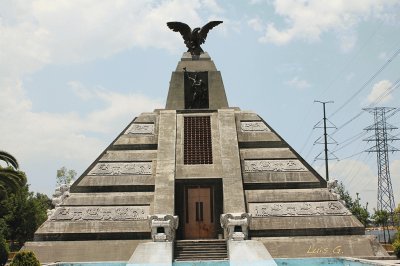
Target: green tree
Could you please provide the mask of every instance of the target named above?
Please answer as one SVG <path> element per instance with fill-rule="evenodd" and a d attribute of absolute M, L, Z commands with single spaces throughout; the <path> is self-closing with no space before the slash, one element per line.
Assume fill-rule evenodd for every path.
<path fill-rule="evenodd" d="M 75 178 L 77 174 L 75 170 L 71 169 L 69 170 L 65 167 L 64 166 L 57 170 L 56 185 L 59 186 L 66 184 L 69 185 Z"/>
<path fill-rule="evenodd" d="M 7 165 L 4 167 L 0 165 L 0 199 L 7 198 L 8 194 L 16 192 L 19 188 L 24 186 L 26 184 L 27 180 L 24 172 L 19 171 L 19 166 L 18 162 L 15 157 L 8 153 L 4 151 L 0 151 L 0 161 Z"/>
<path fill-rule="evenodd" d="M 356 193 L 357 197 L 356 200 L 353 200 L 349 193 L 345 188 L 342 182 L 340 182 L 337 187 L 337 190 L 340 197 L 345 203 L 346 207 L 351 211 L 354 216 L 356 216 L 359 221 L 366 227 L 369 223 L 369 219 L 370 215 L 367 208 L 368 204 L 368 202 L 365 206 L 361 206 L 360 202 L 359 193 Z"/>
<path fill-rule="evenodd" d="M 341 182 L 340 182 L 337 187 L 337 190 L 340 197 L 345 203 L 346 207 L 350 210 L 353 205 L 353 200 L 349 193 L 345 188 L 343 183 Z"/>
<path fill-rule="evenodd" d="M 368 203 L 365 207 L 361 206 L 360 202 L 359 193 L 356 193 L 357 197 L 350 208 L 350 212 L 351 211 L 353 215 L 355 215 L 358 219 L 365 227 L 368 226 L 369 222 L 369 219 L 370 215 L 367 209 L 367 208 Z"/>
<path fill-rule="evenodd" d="M 6 263 L 8 259 L 9 252 L 9 248 L 7 243 L 4 237 L 0 233 L 0 266 L 4 266 Z"/>
<path fill-rule="evenodd" d="M 386 230 L 388 235 L 389 243 L 390 241 L 390 237 L 388 225 L 390 215 L 387 211 L 383 210 L 375 210 L 374 214 L 372 217 L 374 221 L 377 225 L 382 226 L 384 235 L 384 239 L 385 243 L 387 243 L 386 239 L 386 235 L 385 228 Z"/>
<path fill-rule="evenodd" d="M 7 236 L 11 243 L 11 250 L 17 250 L 28 240 L 32 240 L 34 233 L 37 229 L 47 218 L 47 209 L 52 207 L 50 199 L 46 195 L 38 193 L 36 195 L 28 190 L 28 186 L 26 185 L 14 194 L 10 194 L 8 198 L 0 202 L 0 209 L 4 215 L 4 219 L 7 225 Z"/>
<path fill-rule="evenodd" d="M 31 251 L 21 251 L 16 254 L 11 263 L 10 266 L 40 266 L 40 262 L 39 261 L 36 257 L 34 253 Z"/>

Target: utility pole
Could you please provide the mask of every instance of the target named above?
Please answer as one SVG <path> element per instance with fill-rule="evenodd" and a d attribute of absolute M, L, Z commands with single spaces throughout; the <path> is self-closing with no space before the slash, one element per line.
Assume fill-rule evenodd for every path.
<path fill-rule="evenodd" d="M 329 160 L 328 153 L 328 144 L 334 144 L 332 143 L 328 143 L 327 125 L 326 110 L 325 105 L 328 103 L 335 103 L 332 101 L 324 101 L 314 100 L 314 102 L 317 102 L 323 104 L 323 117 L 324 139 L 324 143 L 325 163 L 326 177 L 326 181 L 329 181 L 329 169 L 328 160 Z M 317 139 L 317 140 L 314 144 L 319 143 L 317 144 L 322 144 L 317 141 L 320 139 Z M 319 122 L 314 128 L 321 128 L 319 127 L 318 127 Z M 319 155 L 316 156 L 315 160 L 318 159 Z M 333 127 L 329 127 L 332 128 L 336 128 L 334 125 Z M 336 143 L 335 140 L 334 143 Z"/>
<path fill-rule="evenodd" d="M 369 142 L 374 140 L 375 145 L 365 151 L 370 152 L 375 152 L 377 155 L 378 177 L 377 210 L 383 210 L 388 212 L 392 218 L 392 223 L 394 213 L 395 205 L 389 167 L 389 152 L 395 152 L 400 150 L 388 144 L 388 141 L 399 140 L 387 132 L 398 128 L 386 122 L 387 115 L 397 108 L 383 107 L 376 107 L 374 108 L 367 108 L 363 109 L 374 115 L 374 123 L 366 128 L 364 129 L 367 131 L 373 131 L 375 134 L 363 140 Z"/>

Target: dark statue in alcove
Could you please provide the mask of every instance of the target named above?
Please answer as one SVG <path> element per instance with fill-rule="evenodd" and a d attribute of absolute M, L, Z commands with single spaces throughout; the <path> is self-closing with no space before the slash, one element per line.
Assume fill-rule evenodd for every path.
<path fill-rule="evenodd" d="M 184 69 L 184 82 L 185 104 L 185 109 L 200 109 L 209 108 L 208 85 L 208 72 L 189 72 L 186 68 L 182 68 Z"/>
<path fill-rule="evenodd" d="M 180 22 L 168 22 L 167 25 L 170 29 L 181 34 L 184 40 L 185 44 L 192 56 L 198 56 L 204 52 L 200 46 L 201 44 L 205 43 L 206 38 L 209 31 L 216 26 L 222 23 L 222 21 L 210 21 L 205 25 L 201 28 L 198 27 L 193 29 L 193 32 L 187 24 Z"/>

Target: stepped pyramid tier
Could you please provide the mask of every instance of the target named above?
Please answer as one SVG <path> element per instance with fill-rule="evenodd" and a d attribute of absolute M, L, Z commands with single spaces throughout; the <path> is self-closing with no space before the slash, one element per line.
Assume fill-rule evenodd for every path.
<path fill-rule="evenodd" d="M 26 243 L 25 248 L 34 251 L 42 262 L 68 261 L 137 261 L 137 255 L 152 246 L 156 255 L 160 246 L 174 251 L 171 242 L 185 240 L 225 239 L 231 241 L 249 241 L 258 247 L 264 245 L 272 257 L 362 257 L 389 256 L 374 238 L 364 234 L 364 227 L 339 200 L 332 184 L 328 188 L 325 180 L 265 121 L 256 113 L 229 106 L 221 75 L 208 54 L 204 53 L 194 59 L 190 53 L 184 53 L 172 75 L 165 108 L 142 114 L 135 118 L 72 185 L 69 190 L 58 196 L 57 207 L 49 214 L 49 218 L 35 233 L 34 241 Z"/>

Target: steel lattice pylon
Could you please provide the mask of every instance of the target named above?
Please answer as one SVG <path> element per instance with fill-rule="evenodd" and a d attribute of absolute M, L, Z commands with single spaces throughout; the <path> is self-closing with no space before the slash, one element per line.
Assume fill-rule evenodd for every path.
<path fill-rule="evenodd" d="M 395 207 L 393 192 L 390 174 L 389 161 L 389 151 L 394 152 L 399 150 L 388 144 L 388 142 L 397 139 L 387 132 L 397 128 L 386 122 L 387 115 L 397 108 L 381 107 L 376 107 L 374 108 L 369 108 L 363 109 L 374 115 L 374 124 L 366 128 L 367 131 L 374 131 L 374 135 L 364 140 L 369 141 L 374 141 L 376 145 L 365 151 L 369 152 L 377 152 L 378 181 L 377 210 L 384 210 L 391 214 L 393 214 Z"/>

